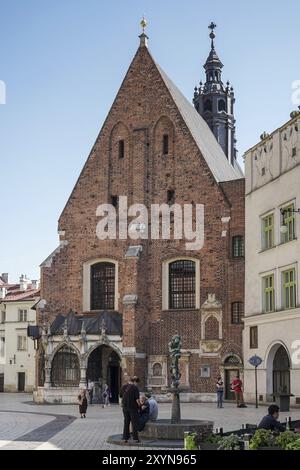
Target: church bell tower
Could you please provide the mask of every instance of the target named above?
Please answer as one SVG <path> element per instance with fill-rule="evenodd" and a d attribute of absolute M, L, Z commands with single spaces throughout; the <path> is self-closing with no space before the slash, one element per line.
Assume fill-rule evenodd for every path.
<path fill-rule="evenodd" d="M 215 32 L 216 24 L 212 22 L 209 26 L 211 32 L 209 36 L 211 40 L 211 50 L 204 66 L 206 77 L 205 83 L 200 82 L 200 86 L 195 88 L 193 102 L 196 109 L 205 120 L 211 129 L 224 152 L 229 162 L 234 166 L 237 157 L 235 133 L 234 105 L 235 101 L 233 88 L 228 81 L 224 86 L 222 79 L 222 70 L 223 66 L 216 52 L 214 43 L 215 37 Z"/>

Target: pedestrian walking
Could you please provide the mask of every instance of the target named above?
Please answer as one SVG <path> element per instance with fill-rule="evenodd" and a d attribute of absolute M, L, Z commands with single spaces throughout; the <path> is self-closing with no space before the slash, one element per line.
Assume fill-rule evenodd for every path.
<path fill-rule="evenodd" d="M 94 382 L 90 380 L 88 382 L 88 387 L 89 401 L 90 405 L 92 405 L 94 392 Z"/>
<path fill-rule="evenodd" d="M 81 418 L 86 418 L 86 414 L 88 405 L 88 403 L 86 395 L 86 390 L 84 389 L 85 390 L 81 390 L 80 394 L 78 396 L 79 411 Z"/>
<path fill-rule="evenodd" d="M 217 379 L 216 385 L 217 401 L 217 408 L 223 408 L 223 400 L 224 388 L 224 384 L 221 376 L 220 375 Z"/>
<path fill-rule="evenodd" d="M 238 375 L 233 379 L 233 380 L 231 384 L 231 388 L 234 392 L 235 393 L 236 403 L 237 407 L 241 408 L 245 408 L 247 407 L 244 402 L 243 392 L 242 388 L 243 384 L 241 380 Z"/>
<path fill-rule="evenodd" d="M 130 423 L 132 426 L 133 441 L 137 443 L 140 442 L 138 437 L 139 415 L 138 411 L 140 406 L 140 399 L 139 401 L 140 394 L 139 390 L 137 386 L 138 381 L 138 377 L 131 377 L 127 383 L 121 389 L 120 396 L 122 399 L 122 404 L 124 420 L 123 435 L 123 442 L 126 443 L 128 442 L 130 435 Z"/>
<path fill-rule="evenodd" d="M 102 395 L 103 399 L 103 403 L 102 407 L 104 408 L 110 406 L 111 392 L 109 387 L 108 384 L 105 384 L 104 386 L 104 390 Z"/>

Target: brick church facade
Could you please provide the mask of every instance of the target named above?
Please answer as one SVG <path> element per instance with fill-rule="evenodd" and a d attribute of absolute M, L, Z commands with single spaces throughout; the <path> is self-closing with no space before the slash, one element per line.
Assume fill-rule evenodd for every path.
<path fill-rule="evenodd" d="M 41 298 L 38 313 L 41 334 L 39 341 L 36 401 L 72 402 L 79 386 L 86 386 L 88 380 L 95 381 L 95 395 L 100 397 L 103 384 L 108 382 L 116 402 L 120 385 L 130 375 L 139 375 L 142 387 L 167 399 L 169 382 L 168 342 L 176 331 L 182 337 L 181 384 L 184 399 L 206 400 L 214 397 L 216 376 L 221 372 L 227 382 L 227 398 L 231 398 L 228 383 L 237 370 L 242 371 L 242 321 L 244 294 L 244 177 L 235 159 L 228 159 L 206 122 L 192 104 L 186 99 L 153 59 L 147 47 L 147 37 L 144 32 L 140 37 L 140 44 L 99 135 L 59 220 L 58 229 L 61 244 L 41 265 Z M 96 214 L 99 204 L 109 203 L 117 208 L 121 196 L 128 196 L 128 205 L 142 204 L 150 210 L 151 204 L 202 204 L 204 208 L 204 246 L 198 250 L 186 250 L 186 240 L 139 238 L 99 240 L 95 231 L 100 217 Z M 174 227 L 171 219 L 171 233 Z"/>

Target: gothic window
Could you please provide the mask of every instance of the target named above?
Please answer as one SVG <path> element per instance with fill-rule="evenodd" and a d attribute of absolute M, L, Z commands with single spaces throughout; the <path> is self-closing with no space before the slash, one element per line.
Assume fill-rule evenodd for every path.
<path fill-rule="evenodd" d="M 54 357 L 52 362 L 51 373 L 51 385 L 54 387 L 78 387 L 80 380 L 80 369 L 79 360 L 77 355 L 75 351 L 69 346 L 65 345 L 57 351 Z"/>
<path fill-rule="evenodd" d="M 244 314 L 244 306 L 243 302 L 233 302 L 231 305 L 231 323 L 234 324 L 242 324 L 242 318 Z"/>
<path fill-rule="evenodd" d="M 152 368 L 153 376 L 158 377 L 162 376 L 162 365 L 160 363 L 157 363 L 153 364 Z"/>
<path fill-rule="evenodd" d="M 205 101 L 204 106 L 204 111 L 208 111 L 212 112 L 212 104 L 211 99 L 210 101 L 209 99 Z"/>
<path fill-rule="evenodd" d="M 219 112 L 224 111 L 226 111 L 226 103 L 224 99 L 219 99 L 218 102 L 218 110 Z"/>
<path fill-rule="evenodd" d="M 192 309 L 196 307 L 196 275 L 195 262 L 190 260 L 178 260 L 169 264 L 169 309 Z"/>
<path fill-rule="evenodd" d="M 244 237 L 242 236 L 234 236 L 232 239 L 232 256 L 235 258 L 244 257 Z"/>
<path fill-rule="evenodd" d="M 101 262 L 91 266 L 91 310 L 114 310 L 115 302 L 115 264 L 108 262 Z"/>
<path fill-rule="evenodd" d="M 119 159 L 124 159 L 125 151 L 125 142 L 124 140 L 120 140 L 119 143 Z"/>
<path fill-rule="evenodd" d="M 164 134 L 163 137 L 163 154 L 166 155 L 169 153 L 169 138 L 168 134 Z"/>

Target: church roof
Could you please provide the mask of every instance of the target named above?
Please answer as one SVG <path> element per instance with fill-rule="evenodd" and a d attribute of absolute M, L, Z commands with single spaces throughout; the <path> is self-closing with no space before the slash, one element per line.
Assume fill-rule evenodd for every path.
<path fill-rule="evenodd" d="M 71 311 L 66 315 L 59 314 L 54 320 L 50 327 L 52 335 L 59 335 L 63 334 L 65 321 L 67 325 L 67 333 L 70 335 L 80 335 L 83 326 L 87 334 L 100 334 L 103 326 L 105 327 L 106 334 L 111 335 L 122 335 L 122 317 L 120 313 L 115 311 L 102 312 L 90 314 L 78 315 Z"/>
<path fill-rule="evenodd" d="M 234 167 L 230 164 L 222 149 L 208 125 L 192 105 L 157 63 L 156 64 L 157 68 L 175 103 L 191 134 L 200 151 L 207 163 L 217 182 L 222 182 L 244 178 L 244 174 L 236 161 Z"/>

